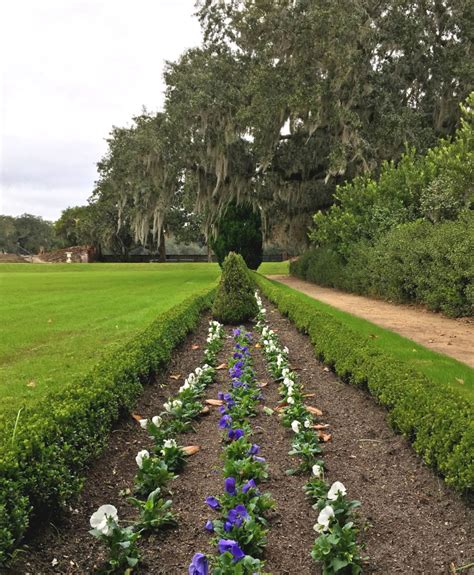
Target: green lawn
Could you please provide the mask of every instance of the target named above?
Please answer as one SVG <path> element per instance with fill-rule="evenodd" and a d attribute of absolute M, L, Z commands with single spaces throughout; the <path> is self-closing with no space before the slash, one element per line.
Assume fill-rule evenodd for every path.
<path fill-rule="evenodd" d="M 215 283 L 220 272 L 216 264 L 178 264 L 4 264 L 0 266 L 0 368 L 0 413 L 15 412 L 27 402 L 36 401 L 50 390 L 88 371 L 92 363 L 110 346 L 122 344 L 145 327 L 162 312 L 180 302 L 190 295 Z"/>
<path fill-rule="evenodd" d="M 264 275 L 288 275 L 289 271 L 289 261 L 285 261 L 281 262 L 263 262 L 258 269 L 258 272 Z"/>
<path fill-rule="evenodd" d="M 331 315 L 363 336 L 370 337 L 375 345 L 409 365 L 414 369 L 427 375 L 430 380 L 434 382 L 460 389 L 472 400 L 474 400 L 474 370 L 465 364 L 449 357 L 432 351 L 407 338 L 401 336 L 396 333 L 378 326 L 370 322 L 343 311 L 337 309 L 327 304 L 314 299 L 283 284 L 277 284 L 285 291 L 291 292 L 292 296 L 304 302 L 307 306 L 315 308 Z"/>

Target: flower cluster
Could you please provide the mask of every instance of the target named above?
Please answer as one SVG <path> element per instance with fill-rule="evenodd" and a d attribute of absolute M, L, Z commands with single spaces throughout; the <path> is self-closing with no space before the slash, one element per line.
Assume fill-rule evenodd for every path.
<path fill-rule="evenodd" d="M 150 451 L 146 449 L 139 451 L 135 458 L 138 469 L 135 479 L 135 493 L 138 497 L 129 497 L 128 501 L 139 510 L 139 519 L 127 528 L 120 527 L 116 508 L 111 505 L 102 505 L 91 517 L 91 534 L 98 538 L 108 547 L 109 555 L 108 564 L 111 572 L 120 568 L 129 569 L 136 565 L 139 557 L 136 544 L 140 536 L 144 531 L 161 528 L 176 522 L 170 510 L 172 502 L 162 496 L 170 480 L 174 479 L 175 473 L 181 470 L 185 461 L 183 449 L 178 445 L 175 438 L 177 434 L 191 429 L 191 422 L 202 410 L 201 398 L 205 389 L 214 380 L 216 357 L 222 343 L 224 333 L 223 326 L 213 320 L 210 324 L 203 364 L 188 375 L 175 397 L 169 399 L 164 404 L 164 412 L 149 419 L 139 419 L 140 426 L 148 432 L 153 441 L 153 446 Z"/>
<path fill-rule="evenodd" d="M 291 428 L 294 434 L 290 455 L 299 456 L 300 464 L 297 470 L 291 470 L 287 473 L 310 472 L 312 476 L 305 486 L 305 491 L 313 503 L 313 508 L 319 512 L 314 528 L 318 535 L 311 553 L 314 560 L 322 563 L 323 575 L 331 575 L 347 568 L 354 575 L 361 572 L 361 557 L 356 540 L 357 530 L 354 525 L 354 509 L 360 505 L 358 501 L 350 501 L 346 499 L 346 487 L 338 480 L 329 487 L 324 478 L 324 462 L 316 457 L 322 452 L 318 438 L 314 431 L 315 423 L 312 415 L 304 404 L 302 388 L 295 373 L 291 370 L 288 358 L 289 351 L 287 347 L 282 348 L 275 332 L 268 327 L 266 320 L 266 311 L 257 292 L 255 296 L 259 310 L 257 318 L 257 328 L 260 332 L 260 340 L 271 374 L 280 384 L 280 393 L 282 401 L 281 413 L 283 424 Z"/>
<path fill-rule="evenodd" d="M 254 574 L 262 573 L 263 563 L 260 559 L 266 542 L 267 524 L 264 513 L 275 505 L 269 494 L 260 492 L 257 484 L 268 476 L 267 465 L 264 458 L 259 455 L 260 447 L 249 440 L 251 433 L 249 418 L 255 415 L 257 405 L 261 397 L 261 391 L 256 381 L 249 349 L 251 344 L 251 335 L 240 328 L 233 331 L 234 347 L 229 363 L 229 374 L 231 381 L 230 392 L 218 394 L 223 403 L 220 409 L 221 415 L 219 426 L 224 434 L 225 447 L 223 451 L 224 467 L 224 492 L 220 497 L 209 496 L 205 502 L 218 514 L 218 518 L 207 521 L 205 528 L 214 535 L 219 555 L 211 559 L 213 575 Z M 191 575 L 206 575 L 209 571 L 209 561 L 204 555 L 196 553 L 188 570 Z"/>

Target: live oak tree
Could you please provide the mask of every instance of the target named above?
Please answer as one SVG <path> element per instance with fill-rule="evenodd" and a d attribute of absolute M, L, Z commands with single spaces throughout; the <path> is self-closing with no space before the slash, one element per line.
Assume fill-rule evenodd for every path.
<path fill-rule="evenodd" d="M 141 114 L 130 128 L 115 128 L 110 138 L 108 154 L 99 165 L 99 183 L 116 202 L 120 226 L 128 226 L 137 242 L 164 245 L 164 229 L 183 216 L 191 219 L 209 238 L 216 234 L 217 223 L 229 204 L 248 204 L 261 214 L 264 235 L 293 252 L 306 243 L 306 230 L 315 211 L 331 206 L 336 186 L 363 173 L 377 174 L 384 160 L 399 160 L 407 145 L 423 152 L 441 136 L 452 136 L 459 120 L 458 104 L 465 99 L 473 86 L 472 3 L 467 0 L 348 0 L 200 0 L 197 13 L 204 33 L 201 47 L 186 51 L 176 62 L 168 62 L 164 76 L 167 85 L 164 111 L 154 115 Z"/>

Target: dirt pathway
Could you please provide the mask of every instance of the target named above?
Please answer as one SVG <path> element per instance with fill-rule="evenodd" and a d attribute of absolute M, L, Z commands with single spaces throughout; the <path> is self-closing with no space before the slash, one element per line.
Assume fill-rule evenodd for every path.
<path fill-rule="evenodd" d="M 429 349 L 454 358 L 474 368 L 474 322 L 473 318 L 451 319 L 416 306 L 396 304 L 344 292 L 331 288 L 323 287 L 291 276 L 278 275 L 266 277 L 280 282 L 313 298 L 393 331 L 418 343 Z"/>

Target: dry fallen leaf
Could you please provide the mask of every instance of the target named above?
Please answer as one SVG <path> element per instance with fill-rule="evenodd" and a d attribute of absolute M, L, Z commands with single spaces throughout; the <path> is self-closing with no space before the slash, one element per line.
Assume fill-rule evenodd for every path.
<path fill-rule="evenodd" d="M 206 398 L 205 403 L 212 406 L 222 406 L 224 402 L 222 400 L 216 399 L 207 399 Z"/>
<path fill-rule="evenodd" d="M 316 397 L 316 393 L 306 393 L 308 394 L 304 394 L 303 397 L 307 398 L 312 397 Z"/>
<path fill-rule="evenodd" d="M 31 381 L 27 383 L 27 387 L 33 388 L 36 387 L 36 382 L 33 380 L 31 380 Z"/>
<path fill-rule="evenodd" d="M 329 428 L 329 424 L 316 424 L 312 426 L 314 427 L 313 428 L 317 430 L 321 430 Z"/>
<path fill-rule="evenodd" d="M 193 344 L 191 347 L 191 349 L 196 350 L 200 348 L 201 347 L 197 344 Z"/>
<path fill-rule="evenodd" d="M 285 401 L 284 403 L 278 405 L 274 408 L 274 412 L 275 411 L 279 412 L 280 411 L 285 407 L 288 405 Z"/>
<path fill-rule="evenodd" d="M 330 369 L 328 367 L 324 367 L 323 370 L 323 371 L 328 372 L 330 372 Z"/>
<path fill-rule="evenodd" d="M 178 380 L 182 377 L 181 374 L 177 374 L 175 375 L 170 375 L 170 378 L 174 380 Z"/>
<path fill-rule="evenodd" d="M 263 388 L 267 386 L 268 384 L 268 382 L 262 382 L 259 384 L 260 388 Z"/>
<path fill-rule="evenodd" d="M 192 446 L 188 446 L 182 447 L 182 449 L 186 456 L 191 456 L 195 454 L 200 451 L 200 446 L 194 445 Z"/>
<path fill-rule="evenodd" d="M 260 343 L 257 342 L 255 345 L 255 349 L 256 347 L 257 349 L 261 347 Z"/>
<path fill-rule="evenodd" d="M 322 416 L 323 414 L 323 412 L 319 409 L 315 407 L 311 406 L 305 405 L 305 408 L 312 414 L 318 416 Z"/>
<path fill-rule="evenodd" d="M 323 442 L 327 442 L 331 440 L 332 437 L 331 434 L 322 432 L 323 431 L 318 431 L 318 435 L 319 439 L 323 441 Z"/>
<path fill-rule="evenodd" d="M 143 418 L 143 417 L 137 414 L 132 413 L 131 415 L 133 419 L 134 418 L 137 422 L 140 422 Z"/>
<path fill-rule="evenodd" d="M 201 415 L 208 415 L 210 412 L 210 410 L 208 406 L 204 406 L 200 412 Z"/>
<path fill-rule="evenodd" d="M 460 378 L 455 378 L 458 383 L 463 384 L 464 384 L 464 380 Z"/>
<path fill-rule="evenodd" d="M 226 369 L 227 365 L 226 363 L 223 363 L 219 365 L 216 369 L 217 370 L 219 370 Z"/>

